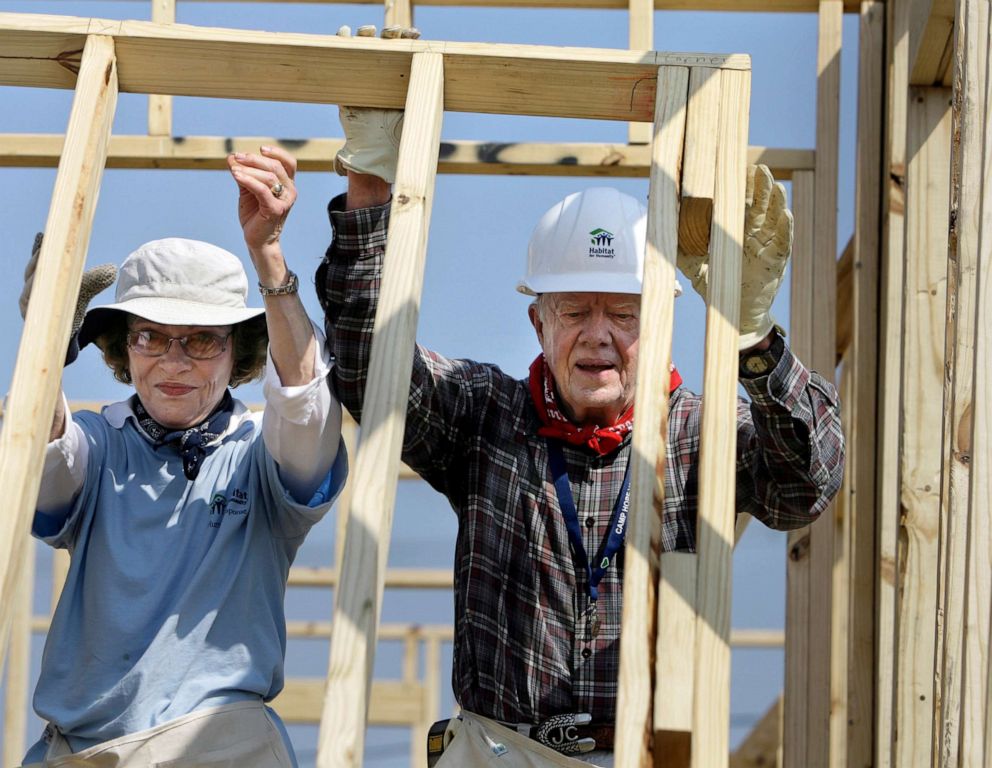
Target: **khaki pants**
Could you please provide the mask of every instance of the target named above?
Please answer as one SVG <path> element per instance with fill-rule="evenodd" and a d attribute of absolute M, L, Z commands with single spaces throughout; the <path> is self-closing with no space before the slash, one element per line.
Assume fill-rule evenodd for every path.
<path fill-rule="evenodd" d="M 105 742 L 73 754 L 63 736 L 56 731 L 49 745 L 44 762 L 23 766 L 27 768 L 288 768 L 294 765 L 280 733 L 261 700 L 226 705 L 198 711 L 147 730 Z"/>
<path fill-rule="evenodd" d="M 589 762 L 564 755 L 494 721 L 463 710 L 460 719 L 452 718 L 445 734 L 446 747 L 435 768 L 481 768 L 485 766 L 498 766 L 502 768 L 589 768 Z M 598 765 L 612 765 L 612 754 L 600 752 L 594 754 L 604 762 L 596 761 Z"/>

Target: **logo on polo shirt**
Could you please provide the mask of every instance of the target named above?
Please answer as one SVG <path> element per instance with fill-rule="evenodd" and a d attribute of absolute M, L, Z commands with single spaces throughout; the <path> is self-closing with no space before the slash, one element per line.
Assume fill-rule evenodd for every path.
<path fill-rule="evenodd" d="M 239 489 L 234 489 L 229 498 L 222 493 L 215 493 L 209 505 L 210 509 L 208 527 L 218 528 L 226 515 L 247 515 L 247 504 L 248 496 L 245 490 Z"/>

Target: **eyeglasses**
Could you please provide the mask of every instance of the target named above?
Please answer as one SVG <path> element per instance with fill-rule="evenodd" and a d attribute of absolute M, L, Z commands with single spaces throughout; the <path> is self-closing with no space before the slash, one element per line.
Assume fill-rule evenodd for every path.
<path fill-rule="evenodd" d="M 138 354 L 148 357 L 157 357 L 165 355 L 168 351 L 173 341 L 178 341 L 185 354 L 192 359 L 203 360 L 215 358 L 222 354 L 226 349 L 228 340 L 232 334 L 220 335 L 204 332 L 199 332 L 181 337 L 171 337 L 154 330 L 140 330 L 127 332 L 127 346 Z"/>

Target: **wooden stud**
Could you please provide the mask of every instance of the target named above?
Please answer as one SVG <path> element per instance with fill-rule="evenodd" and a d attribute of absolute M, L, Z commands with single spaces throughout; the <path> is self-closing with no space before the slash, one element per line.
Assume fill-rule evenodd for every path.
<path fill-rule="evenodd" d="M 786 627 L 783 733 L 783 763 L 786 768 L 800 768 L 805 765 L 808 743 L 808 710 L 810 582 L 810 530 L 806 528 L 789 532 L 787 542 L 786 579 Z M 790 312 L 791 348 L 800 359 L 810 359 L 813 341 L 813 216 L 815 209 L 813 172 L 803 172 L 795 174 L 792 184 L 792 207 L 795 223 L 791 278 Z"/>
<path fill-rule="evenodd" d="M 989 520 L 989 380 L 987 368 L 990 364 L 988 331 L 990 294 L 988 273 L 992 243 L 992 193 L 988 178 L 992 147 L 987 109 L 992 100 L 988 84 L 990 17 L 988 3 L 962 0 L 957 3 L 957 27 L 955 33 L 955 80 L 952 212 L 954 222 L 950 242 L 948 322 L 949 373 L 945 398 L 951 401 L 945 427 L 949 430 L 943 457 L 946 470 L 948 548 L 947 587 L 942 694 L 940 765 L 970 768 L 987 765 L 992 752 L 989 742 L 989 659 L 990 607 L 992 603 L 992 531 Z"/>
<path fill-rule="evenodd" d="M 943 387 L 948 215 L 950 175 L 947 162 L 951 151 L 950 94 L 943 88 L 911 88 L 909 95 L 907 146 L 908 166 L 906 204 L 906 261 L 903 327 L 904 335 L 903 362 L 902 448 L 900 453 L 901 501 L 897 668 L 895 764 L 902 766 L 929 766 L 933 727 L 934 652 L 936 613 L 941 460 L 940 435 L 943 403 L 933 395 Z"/>
<path fill-rule="evenodd" d="M 859 94 L 857 139 L 854 258 L 857 268 L 852 270 L 852 311 L 854 322 L 850 360 L 854 381 L 851 418 L 857 437 L 848 441 L 847 475 L 852 479 L 848 552 L 849 576 L 847 739 L 846 765 L 854 767 L 872 765 L 874 737 L 876 598 L 876 525 L 878 509 L 876 496 L 879 326 L 879 293 L 883 142 L 882 135 L 884 41 L 884 5 L 876 0 L 862 2 L 859 31 Z"/>
<path fill-rule="evenodd" d="M 735 493 L 733 473 L 726 472 L 736 461 L 736 413 L 741 264 L 745 194 L 747 133 L 750 96 L 750 72 L 722 72 L 721 77 L 721 99 L 714 208 L 709 268 L 703 390 L 706 394 L 701 419 L 699 482 L 699 506 L 696 535 L 698 559 L 695 679 L 692 751 L 693 765 L 717 768 L 727 765 L 729 757 L 730 620 L 731 560 L 734 537 Z"/>
<path fill-rule="evenodd" d="M 629 49 L 637 51 L 649 51 L 654 49 L 654 4 L 653 0 L 628 0 L 628 21 L 629 31 L 628 35 Z M 652 141 L 652 124 L 647 122 L 633 122 L 628 124 L 628 143 L 646 145 Z"/>
<path fill-rule="evenodd" d="M 31 668 L 31 625 L 36 553 L 35 541 L 29 540 L 23 545 L 27 550 L 17 589 L 10 636 L 10 650 L 6 666 L 6 685 L 3 714 L 3 735 L 2 766 L 19 766 L 26 750 L 27 716 L 30 697 L 29 686 L 29 676 Z"/>
<path fill-rule="evenodd" d="M 705 256 L 709 251 L 715 181 L 715 159 L 718 147 L 718 135 L 712 129 L 720 110 L 720 85 L 719 70 L 697 67 L 692 69 L 688 110 L 685 149 L 683 167 L 683 181 L 679 214 L 679 245 L 688 255 Z"/>
<path fill-rule="evenodd" d="M 657 466 L 663 464 L 667 442 L 667 403 L 674 303 L 679 167 L 684 139 L 688 72 L 684 67 L 661 67 L 657 74 L 658 85 L 649 198 L 648 227 L 642 295 L 637 383 L 638 412 L 631 450 L 631 480 L 629 522 L 625 548 L 623 622 L 616 725 L 617 729 L 616 755 L 618 766 L 646 766 L 650 758 L 652 724 L 653 658 L 654 653 L 656 590 L 661 523 L 654 507 L 663 503 L 664 485 L 657 482 Z"/>
<path fill-rule="evenodd" d="M 413 27 L 413 9 L 411 0 L 385 0 L 384 15 L 384 25 L 387 26 Z"/>
<path fill-rule="evenodd" d="M 391 220 L 372 346 L 360 444 L 352 482 L 364 491 L 355 497 L 347 529 L 347 543 L 335 608 L 327 686 L 318 745 L 318 766 L 361 766 L 364 746 L 364 728 L 382 596 L 405 417 L 434 188 L 445 82 L 442 55 L 428 52 L 414 56 L 391 213 Z"/>
<path fill-rule="evenodd" d="M 148 135 L 153 136 L 170 136 L 172 132 L 172 96 L 150 94 L 148 104 Z M 176 0 L 152 0 L 152 9 L 151 20 L 156 23 L 163 24 L 174 24 L 176 20 Z"/>
<path fill-rule="evenodd" d="M 480 142 L 455 140 L 441 142 L 438 174 L 500 174 L 556 176 L 647 177 L 650 169 L 650 146 L 591 143 Z M 226 158 L 229 152 L 256 151 L 259 146 L 281 146 L 292 152 L 298 161 L 298 171 L 333 171 L 333 158 L 343 144 L 343 139 L 282 139 L 271 137 L 213 137 L 209 136 L 157 137 L 111 136 L 107 167 L 137 169 L 159 168 L 205 170 L 226 170 Z M 50 134 L 0 134 L 0 167 L 56 167 L 62 148 L 63 136 Z M 751 146 L 748 152 L 748 163 L 767 165 L 777 180 L 790 180 L 795 171 L 813 170 L 815 153 L 811 150 Z"/>
<path fill-rule="evenodd" d="M 853 341 L 854 327 L 854 308 L 853 304 L 854 286 L 854 260 L 855 238 L 852 236 L 837 263 L 837 293 L 835 349 L 835 362 L 838 366 L 847 353 Z"/>
<path fill-rule="evenodd" d="M 113 39 L 95 35 L 86 39 L 67 130 L 67 140 L 56 179 L 33 289 L 34 300 L 29 306 L 8 398 L 3 430 L 0 434 L 0 487 L 4 488 L 5 500 L 0 518 L 0 665 L 4 657 L 6 636 L 13 607 L 16 581 L 23 566 L 24 550 L 40 482 L 42 459 L 60 386 L 63 361 L 85 258 L 117 96 L 117 81 Z"/>
<path fill-rule="evenodd" d="M 898 555 L 898 535 L 900 508 L 899 484 L 900 400 L 902 368 L 902 332 L 905 232 L 906 123 L 908 84 L 908 3 L 887 3 L 887 56 L 888 68 L 886 121 L 883 166 L 886 182 L 883 186 L 883 225 L 880 323 L 879 388 L 878 476 L 885 479 L 877 488 L 877 603 L 875 707 L 875 767 L 892 768 L 895 742 L 896 630 Z"/>
<path fill-rule="evenodd" d="M 834 323 L 822 319 L 835 317 L 835 296 L 837 248 L 836 231 L 840 83 L 840 60 L 843 6 L 840 0 L 821 0 L 819 8 L 815 198 L 813 278 L 816 289 L 812 295 L 813 342 L 810 357 L 803 362 L 832 381 L 834 374 Z M 844 622 L 847 592 L 843 589 L 846 572 L 844 561 L 843 520 L 837 518 L 832 504 L 810 528 L 810 600 L 814 595 L 818 605 L 831 607 L 811 612 L 808 636 L 809 690 L 806 767 L 823 768 L 834 764 L 832 749 L 846 729 L 846 692 L 835 690 L 841 679 L 835 673 L 836 665 L 843 665 L 844 638 L 834 633 L 835 626 Z"/>
<path fill-rule="evenodd" d="M 745 55 L 667 53 L 620 50 L 448 42 L 279 33 L 28 14 L 0 13 L 0 85 L 68 88 L 75 81 L 70 70 L 58 63 L 80 49 L 86 33 L 103 30 L 117 41 L 122 91 L 228 98 L 267 99 L 275 92 L 285 101 L 395 108 L 404 107 L 413 54 L 431 51 L 443 56 L 445 72 L 444 108 L 451 111 L 625 120 L 653 120 L 657 67 L 668 65 L 750 70 L 750 58 Z"/>

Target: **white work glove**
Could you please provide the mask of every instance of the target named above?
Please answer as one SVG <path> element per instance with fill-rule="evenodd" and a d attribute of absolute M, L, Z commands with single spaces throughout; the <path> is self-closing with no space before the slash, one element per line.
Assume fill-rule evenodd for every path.
<path fill-rule="evenodd" d="M 79 294 L 73 319 L 69 345 L 64 365 L 68 365 L 74 361 L 78 355 L 79 349 L 77 336 L 82 325 L 89 302 L 98 294 L 114 283 L 117 275 L 117 268 L 111 264 L 104 264 L 85 271 L 82 276 Z M 43 233 L 37 233 L 33 243 L 31 256 L 24 272 L 24 284 L 19 300 L 19 307 L 22 318 L 26 317 L 27 310 L 33 285 L 33 281 L 43 241 Z"/>
<path fill-rule="evenodd" d="M 339 117 L 345 136 L 345 144 L 335 157 L 335 169 L 339 175 L 346 175 L 349 170 L 378 177 L 389 183 L 395 182 L 398 153 L 403 124 L 403 110 L 339 106 Z M 393 26 L 383 29 L 382 37 L 388 39 L 402 38 L 415 39 L 421 37 L 418 29 Z M 363 37 L 375 37 L 377 27 L 373 25 L 359 27 L 357 34 Z M 337 32 L 338 36 L 351 37 L 351 29 L 343 25 Z"/>
<path fill-rule="evenodd" d="M 787 207 L 784 187 L 776 182 L 766 165 L 748 167 L 741 279 L 740 328 L 739 350 L 746 350 L 762 341 L 774 327 L 784 336 L 783 331 L 770 315 L 770 308 L 781 284 L 785 266 L 791 254 L 793 241 L 793 219 L 791 211 Z M 705 300 L 708 286 L 708 256 L 689 256 L 680 250 L 677 257 L 678 267 L 692 283 L 693 287 Z"/>

